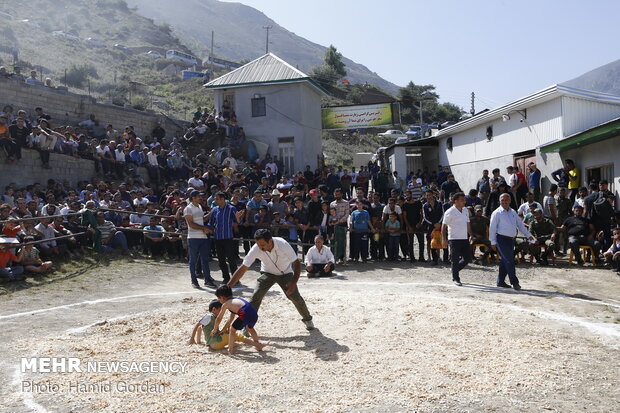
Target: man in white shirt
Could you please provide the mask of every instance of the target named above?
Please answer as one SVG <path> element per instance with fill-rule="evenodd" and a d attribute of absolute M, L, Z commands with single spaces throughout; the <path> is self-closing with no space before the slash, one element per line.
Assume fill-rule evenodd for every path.
<path fill-rule="evenodd" d="M 222 165 L 226 165 L 227 161 L 228 163 L 228 167 L 234 169 L 232 170 L 236 170 L 238 164 L 235 158 L 229 153 L 228 152 L 228 156 L 223 160 Z"/>
<path fill-rule="evenodd" d="M 501 258 L 497 283 L 498 287 L 509 288 L 511 287 L 504 282 L 507 274 L 514 290 L 520 290 L 521 288 L 516 274 L 514 256 L 515 236 L 517 235 L 517 231 L 521 231 L 530 241 L 536 241 L 525 226 L 515 211 L 510 207 L 511 197 L 509 193 L 503 193 L 500 197 L 500 206 L 491 214 L 491 218 L 489 232 L 489 237 L 493 251 L 499 251 Z"/>
<path fill-rule="evenodd" d="M 199 190 L 203 190 L 205 186 L 204 182 L 201 178 L 202 173 L 200 169 L 196 167 L 193 171 L 194 176 L 188 180 L 188 183 L 189 187 Z"/>
<path fill-rule="evenodd" d="M 204 278 L 205 287 L 216 288 L 214 281 L 210 274 L 209 264 L 210 250 L 210 240 L 207 234 L 213 231 L 204 224 L 204 213 L 201 204 L 203 194 L 197 190 L 193 190 L 190 194 L 189 198 L 189 202 L 183 213 L 184 218 L 188 226 L 188 235 L 187 235 L 189 255 L 189 266 L 192 286 L 195 288 L 200 288 L 197 280 L 196 269 L 198 259 L 200 259 L 201 267 Z"/>
<path fill-rule="evenodd" d="M 276 163 L 271 160 L 265 165 L 265 171 L 268 169 L 270 169 L 272 174 L 276 175 L 277 177 L 278 172 L 278 168 L 276 164 Z"/>
<path fill-rule="evenodd" d="M 517 212 L 520 217 L 524 217 L 526 214 L 530 212 L 530 204 L 533 203 L 536 205 L 536 209 L 540 209 L 542 212 L 543 208 L 542 205 L 539 203 L 535 201 L 533 193 L 527 193 L 526 196 L 526 202 L 523 203 L 519 208 Z"/>
<path fill-rule="evenodd" d="M 518 182 L 518 177 L 515 171 L 513 166 L 508 166 L 506 170 L 508 175 L 507 183 L 509 187 L 509 191 L 513 193 L 513 194 L 516 193 L 517 186 Z"/>
<path fill-rule="evenodd" d="M 320 234 L 314 237 L 314 246 L 309 249 L 305 259 L 306 269 L 308 278 L 320 276 L 331 276 L 334 269 L 335 260 L 330 248 L 323 245 L 324 241 L 323 237 Z"/>
<path fill-rule="evenodd" d="M 469 211 L 465 206 L 466 200 L 463 192 L 456 192 L 452 197 L 453 206 L 444 213 L 442 227 L 442 237 L 444 241 L 448 241 L 450 249 L 451 266 L 453 283 L 458 286 L 462 286 L 460 279 L 459 273 L 471 260 L 471 249 L 468 234 L 472 234 L 469 216 Z"/>
<path fill-rule="evenodd" d="M 236 285 L 256 259 L 261 261 L 260 276 L 257 280 L 250 302 L 258 312 L 264 296 L 274 284 L 278 283 L 288 299 L 292 301 L 301 316 L 307 330 L 314 329 L 311 316 L 304 300 L 298 290 L 297 285 L 301 271 L 301 264 L 296 253 L 287 241 L 279 237 L 272 237 L 271 233 L 266 227 L 257 230 L 254 236 L 256 243 L 250 250 L 228 284 L 231 287 Z"/>

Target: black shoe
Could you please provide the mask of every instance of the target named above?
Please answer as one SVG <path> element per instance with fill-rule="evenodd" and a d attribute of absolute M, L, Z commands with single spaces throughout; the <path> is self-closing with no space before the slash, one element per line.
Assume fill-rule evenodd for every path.
<path fill-rule="evenodd" d="M 515 290 L 521 290 L 521 286 L 519 284 L 515 284 L 511 287 Z"/>
<path fill-rule="evenodd" d="M 436 261 L 432 261 L 431 264 L 433 266 L 437 266 L 438 264 L 438 262 Z"/>
<path fill-rule="evenodd" d="M 582 266 L 584 266 L 584 261 L 582 260 L 578 260 L 577 263 L 577 265 Z"/>
<path fill-rule="evenodd" d="M 506 288 L 511 288 L 511 286 L 504 282 L 500 282 L 502 283 L 497 283 L 497 287 Z"/>
<path fill-rule="evenodd" d="M 457 279 L 453 280 L 453 283 L 457 286 L 462 286 L 462 284 L 460 280 L 455 280 Z"/>
<path fill-rule="evenodd" d="M 226 278 L 223 278 L 223 279 L 222 283 L 224 284 L 228 284 L 230 281 L 230 277 Z"/>
<path fill-rule="evenodd" d="M 208 287 L 216 289 L 217 287 L 217 285 L 211 280 L 207 280 L 209 281 L 205 281 L 204 284 L 205 287 Z"/>
<path fill-rule="evenodd" d="M 199 282 L 192 282 L 191 285 L 194 288 L 199 289 L 201 288 L 199 284 L 197 283 Z"/>

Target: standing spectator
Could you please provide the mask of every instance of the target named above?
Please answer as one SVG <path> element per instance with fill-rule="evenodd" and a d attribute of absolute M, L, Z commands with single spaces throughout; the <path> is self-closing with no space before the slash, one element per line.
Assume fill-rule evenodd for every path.
<path fill-rule="evenodd" d="M 501 183 L 506 184 L 506 179 L 502 176 L 500 174 L 500 168 L 496 168 L 492 170 L 492 176 L 489 181 L 490 185 L 490 191 L 494 191 L 498 188 Z"/>
<path fill-rule="evenodd" d="M 367 263 L 368 251 L 368 245 L 369 231 L 374 231 L 368 211 L 365 210 L 363 202 L 359 201 L 357 203 L 357 209 L 351 213 L 350 222 L 352 254 L 349 260 L 356 263 L 360 257 L 363 263 Z"/>
<path fill-rule="evenodd" d="M 25 83 L 31 85 L 40 85 L 43 83 L 38 79 L 37 78 L 37 72 L 33 70 L 32 70 L 29 77 L 25 79 Z"/>
<path fill-rule="evenodd" d="M 559 224 L 555 197 L 557 193 L 558 186 L 553 183 L 550 187 L 548 195 L 545 196 L 543 202 L 543 213 L 545 217 L 551 219 L 556 225 Z"/>
<path fill-rule="evenodd" d="M 346 240 L 346 233 L 347 223 L 349 216 L 349 204 L 342 197 L 342 192 L 339 188 L 334 191 L 335 200 L 330 205 L 331 208 L 335 208 L 336 212 L 335 220 L 336 224 L 334 230 L 334 239 L 338 246 L 335 250 L 335 257 L 339 264 L 345 260 Z"/>
<path fill-rule="evenodd" d="M 405 202 L 402 207 L 403 219 L 407 231 L 408 245 L 409 248 L 408 253 L 411 263 L 417 262 L 414 255 L 414 240 L 417 239 L 419 251 L 418 261 L 424 262 L 424 242 L 422 204 L 421 200 L 418 198 L 414 198 L 411 190 L 407 190 L 405 193 Z"/>
<path fill-rule="evenodd" d="M 529 191 L 534 194 L 534 199 L 537 203 L 541 201 L 541 173 L 534 162 L 530 162 L 528 165 L 529 171 L 529 180 L 528 178 Z"/>
<path fill-rule="evenodd" d="M 400 231 L 400 222 L 396 213 L 394 212 L 390 212 L 387 220 L 383 223 L 384 227 L 388 234 L 387 239 L 388 239 L 387 248 L 387 261 L 397 261 L 399 258 L 398 250 L 400 237 L 401 236 Z"/>
<path fill-rule="evenodd" d="M 423 217 L 426 227 L 427 246 L 429 250 L 428 255 L 432 257 L 432 265 L 434 266 L 438 265 L 439 254 L 438 250 L 430 248 L 431 234 L 435 228 L 435 225 L 441 223 L 443 216 L 443 211 L 442 204 L 438 202 L 433 191 L 428 189 L 425 194 L 426 198 L 426 203 L 423 204 Z"/>
<path fill-rule="evenodd" d="M 21 153 L 21 149 L 27 147 L 27 140 L 32 130 L 26 127 L 24 119 L 18 118 L 15 124 L 9 126 L 9 135 L 11 139 L 15 142 L 15 156 L 17 160 L 20 160 L 22 156 Z"/>
<path fill-rule="evenodd" d="M 569 196 L 572 202 L 574 202 L 577 195 L 580 184 L 580 171 L 575 165 L 574 161 L 568 158 L 565 162 L 568 178 L 568 188 L 570 192 Z"/>
<path fill-rule="evenodd" d="M 482 177 L 478 181 L 476 185 L 476 189 L 482 201 L 483 207 L 487 203 L 491 189 L 489 174 L 488 169 L 484 169 Z"/>
<path fill-rule="evenodd" d="M 194 189 L 190 194 L 188 206 L 182 212 L 188 227 L 188 232 L 189 266 L 192 286 L 196 288 L 200 288 L 197 280 L 196 269 L 198 258 L 201 262 L 201 266 L 204 277 L 204 282 L 206 287 L 216 288 L 214 281 L 210 274 L 209 264 L 210 250 L 210 241 L 207 235 L 211 231 L 208 227 L 204 225 L 204 218 L 205 214 L 201 205 L 203 194 Z"/>
<path fill-rule="evenodd" d="M 520 230 L 530 241 L 536 241 L 518 216 L 515 210 L 510 207 L 512 197 L 508 194 L 500 194 L 500 207 L 493 211 L 490 222 L 489 237 L 493 250 L 500 253 L 501 258 L 497 282 L 497 287 L 511 288 L 505 281 L 506 275 L 508 275 L 512 287 L 516 290 L 522 289 L 516 275 L 514 254 L 515 242 L 515 237 Z"/>
<path fill-rule="evenodd" d="M 528 183 L 526 180 L 524 173 L 520 170 L 518 166 L 515 166 L 514 169 L 516 175 L 518 179 L 517 187 L 515 193 L 517 202 L 522 202 L 523 199 L 525 199 L 525 195 L 528 191 Z"/>
<path fill-rule="evenodd" d="M 455 180 L 454 175 L 450 173 L 447 176 L 447 180 L 441 184 L 440 199 L 441 202 L 448 202 L 451 198 L 452 194 L 461 191 L 459 184 Z"/>
<path fill-rule="evenodd" d="M 453 283 L 458 286 L 462 286 L 459 273 L 471 260 L 470 237 L 467 236 L 472 233 L 469 216 L 469 211 L 465 206 L 465 196 L 462 192 L 458 192 L 452 195 L 453 206 L 448 209 L 444 214 L 442 228 L 443 244 L 449 243 L 450 250 L 452 277 Z"/>
<path fill-rule="evenodd" d="M 215 195 L 215 201 L 216 207 L 212 209 L 208 227 L 213 230 L 219 266 L 221 270 L 224 283 L 229 283 L 231 274 L 234 274 L 237 269 L 237 264 L 236 260 L 238 249 L 237 243 L 233 240 L 236 227 L 243 211 L 237 212 L 237 210 L 233 205 L 227 204 L 225 192 L 217 192 Z"/>

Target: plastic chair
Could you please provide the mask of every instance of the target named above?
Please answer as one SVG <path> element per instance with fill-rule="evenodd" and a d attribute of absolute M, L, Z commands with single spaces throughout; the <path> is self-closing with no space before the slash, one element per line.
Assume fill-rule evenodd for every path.
<path fill-rule="evenodd" d="M 580 256 L 583 252 L 583 260 L 585 263 L 587 256 L 586 251 L 590 250 L 589 251 L 591 255 L 591 261 L 593 265 L 596 265 L 596 256 L 595 256 L 593 247 L 589 246 L 581 245 L 579 247 L 580 252 Z M 571 248 L 569 255 L 569 265 L 572 265 L 574 256 L 572 249 Z"/>

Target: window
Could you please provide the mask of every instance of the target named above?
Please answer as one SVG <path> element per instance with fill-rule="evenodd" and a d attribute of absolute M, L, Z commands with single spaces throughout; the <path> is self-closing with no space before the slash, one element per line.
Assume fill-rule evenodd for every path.
<path fill-rule="evenodd" d="M 259 98 L 253 98 L 251 99 L 252 107 L 252 117 L 257 117 L 266 116 L 266 105 L 264 96 Z"/>
<path fill-rule="evenodd" d="M 284 169 L 283 173 L 287 173 L 291 174 L 295 172 L 294 163 L 295 154 L 294 137 L 287 137 L 285 138 L 279 138 L 278 140 L 279 158 L 283 165 L 284 165 Z"/>
<path fill-rule="evenodd" d="M 491 141 L 493 137 L 493 126 L 491 125 L 486 128 L 486 137 L 488 141 Z"/>
<path fill-rule="evenodd" d="M 614 186 L 614 165 L 612 164 L 600 165 L 602 166 L 591 167 L 586 169 L 587 173 L 587 179 L 586 183 L 594 182 L 598 182 L 602 180 L 607 180 L 609 183 L 609 190 L 613 192 L 615 191 Z"/>
<path fill-rule="evenodd" d="M 454 138 L 451 137 L 447 138 L 446 145 L 448 150 L 451 151 L 453 150 L 453 139 Z"/>

